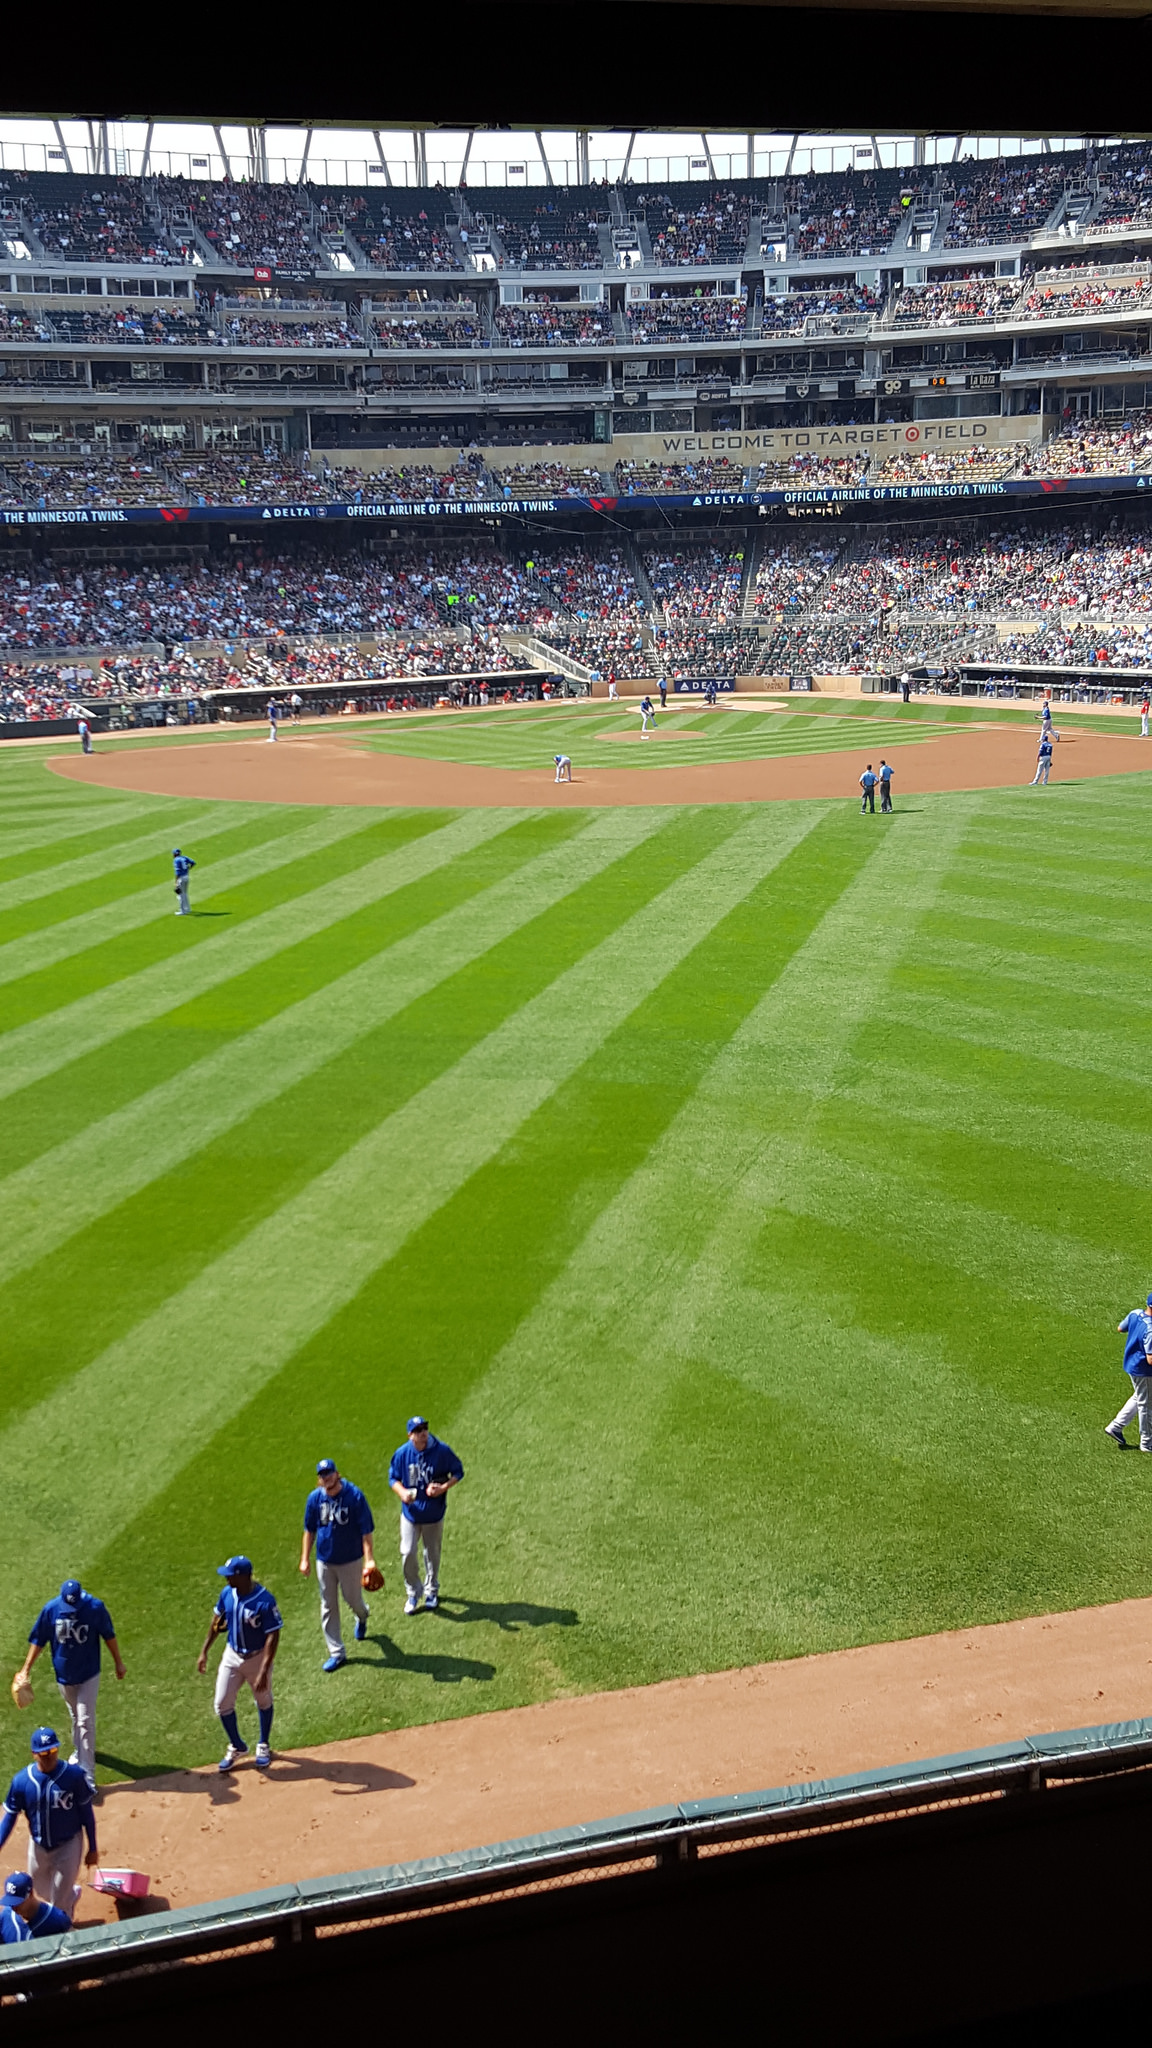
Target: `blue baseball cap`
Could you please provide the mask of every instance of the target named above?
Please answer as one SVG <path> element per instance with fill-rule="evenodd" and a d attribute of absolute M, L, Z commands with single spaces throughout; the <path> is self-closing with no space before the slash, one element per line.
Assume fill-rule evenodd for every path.
<path fill-rule="evenodd" d="M 81 1595 L 82 1589 L 81 1583 L 78 1579 L 70 1578 L 62 1583 L 60 1589 L 60 1597 L 71 1605 L 75 1605 Z"/>
<path fill-rule="evenodd" d="M 30 1748 L 33 1754 L 39 1754 L 59 1747 L 59 1738 L 55 1730 L 47 1725 L 42 1725 L 33 1730 L 30 1742 Z"/>
<path fill-rule="evenodd" d="M 23 1871 L 14 1871 L 7 1877 L 4 1887 L 4 1897 L 23 1900 L 31 1894 L 33 1888 L 31 1875 Z"/>
<path fill-rule="evenodd" d="M 1146 1297 L 1146 1306 L 1152 1307 L 1152 1291 Z"/>
<path fill-rule="evenodd" d="M 253 1570 L 252 1562 L 247 1556 L 241 1555 L 232 1556 L 223 1566 L 217 1568 L 218 1575 L 227 1578 L 237 1575 L 246 1574 L 251 1575 Z"/>
<path fill-rule="evenodd" d="M 408 1419 L 406 1430 L 409 1435 L 430 1428 L 427 1419 L 418 1415 Z"/>
<path fill-rule="evenodd" d="M 330 1458 L 324 1458 L 318 1462 L 316 1469 L 317 1476 L 321 1477 L 335 1474 L 338 1469 L 334 1460 Z"/>

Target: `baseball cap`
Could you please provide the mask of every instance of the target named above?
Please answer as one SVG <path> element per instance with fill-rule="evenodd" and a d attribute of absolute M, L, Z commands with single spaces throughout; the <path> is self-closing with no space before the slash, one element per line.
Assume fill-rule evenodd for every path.
<path fill-rule="evenodd" d="M 336 1473 L 338 1468 L 334 1460 L 330 1458 L 324 1458 L 318 1462 L 316 1469 L 317 1476 L 321 1477 Z"/>
<path fill-rule="evenodd" d="M 427 1419 L 418 1415 L 410 1418 L 406 1425 L 407 1434 L 411 1434 L 429 1427 Z"/>
<path fill-rule="evenodd" d="M 4 1897 L 23 1900 L 32 1893 L 32 1878 L 27 1872 L 19 1871 L 14 1871 L 7 1877 L 4 1887 Z"/>
<path fill-rule="evenodd" d="M 225 1577 L 242 1574 L 252 1574 L 253 1569 L 251 1560 L 247 1556 L 241 1555 L 234 1555 L 225 1564 L 217 1568 L 218 1575 Z"/>
<path fill-rule="evenodd" d="M 1146 1306 L 1152 1307 L 1152 1291 L 1146 1297 Z"/>
<path fill-rule="evenodd" d="M 60 1597 L 68 1603 L 74 1605 L 79 1598 L 82 1591 L 81 1582 L 73 1577 L 62 1582 L 60 1589 Z"/>
<path fill-rule="evenodd" d="M 59 1747 L 59 1738 L 55 1730 L 47 1725 L 42 1725 L 33 1730 L 30 1742 L 30 1748 L 33 1754 L 38 1754 Z"/>

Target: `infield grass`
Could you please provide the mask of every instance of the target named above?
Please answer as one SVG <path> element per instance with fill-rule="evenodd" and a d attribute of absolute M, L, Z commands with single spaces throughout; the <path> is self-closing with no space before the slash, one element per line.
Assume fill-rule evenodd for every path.
<path fill-rule="evenodd" d="M 1115 1321 L 1148 1290 L 1143 1164 L 1151 1127 L 1148 794 L 1143 777 L 918 799 L 892 818 L 861 818 L 856 802 L 583 811 L 388 812 L 168 801 L 82 787 L 28 755 L 0 755 L 0 1318 L 4 1655 L 14 1671 L 38 1604 L 71 1572 L 110 1602 L 131 1676 L 105 1679 L 98 1732 L 105 1776 L 206 1761 L 219 1749 L 209 1683 L 193 1671 L 224 1556 L 248 1548 L 285 1610 L 274 1741 L 285 1748 L 421 1720 L 1146 1593 L 1151 1470 L 1116 1454 L 1100 1429 L 1123 1394 Z M 388 1586 L 344 1672 L 324 1677 L 314 1584 L 296 1574 L 302 1503 L 320 1455 L 333 1455 L 374 1501 Z M 403 1618 L 387 1462 L 415 1408 L 460 1451 L 469 1477 L 450 1500 L 441 1613 Z M 197 856 L 191 921 L 172 917 L 170 846 Z M 386 742 L 460 747 L 466 728 L 396 723 Z M 30 1719 L 4 1707 L 0 1770 L 22 1760 Z M 529 721 L 467 722 L 472 760 Z M 749 714 L 793 737 L 808 714 Z M 737 740 L 741 713 L 699 714 L 712 722 Z M 59 1706 L 40 1664 L 37 1712 Z M 621 766 L 643 750 L 600 742 Z"/>

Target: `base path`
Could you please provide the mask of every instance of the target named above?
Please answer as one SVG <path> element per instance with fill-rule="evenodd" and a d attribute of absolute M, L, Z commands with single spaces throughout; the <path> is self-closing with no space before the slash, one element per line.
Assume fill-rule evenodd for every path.
<path fill-rule="evenodd" d="M 369 751 L 350 733 L 330 736 L 294 735 L 272 747 L 263 739 L 135 748 L 50 761 L 53 772 L 94 785 L 153 794 L 257 802 L 448 808 L 699 804 L 858 795 L 857 779 L 871 749 L 865 732 L 857 749 L 665 768 L 603 768 L 584 770 L 574 761 L 573 782 L 556 784 L 550 756 L 538 770 L 493 768 Z M 892 748 L 888 756 L 894 769 L 896 804 L 918 793 L 984 789 L 1027 783 L 1034 772 L 1037 740 L 1034 730 L 1008 726 L 953 731 L 940 738 Z M 1056 781 L 1152 769 L 1152 742 L 1072 731 L 1062 738 L 1053 770 Z"/>
<path fill-rule="evenodd" d="M 680 1800 L 759 1789 L 910 1761 L 1043 1733 L 1143 1716 L 1152 1709 L 1152 1603 L 1149 1599 L 816 1656 L 406 1729 L 279 1756 L 266 1775 L 248 1765 L 225 1778 L 212 1771 L 181 1772 L 104 1789 L 98 1814 L 102 1862 L 148 1871 L 154 1894 L 179 1907 L 272 1885 L 436 1855 Z M 79 1924 L 114 1918 L 112 1903 L 86 1891 Z"/>

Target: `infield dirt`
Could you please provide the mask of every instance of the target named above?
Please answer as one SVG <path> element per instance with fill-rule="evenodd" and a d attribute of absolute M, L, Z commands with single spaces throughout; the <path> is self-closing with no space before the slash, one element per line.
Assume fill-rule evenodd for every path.
<path fill-rule="evenodd" d="M 866 733 L 851 752 L 815 753 L 676 767 L 584 769 L 575 761 L 572 782 L 556 784 L 550 761 L 539 770 L 503 769 L 395 755 L 365 748 L 355 731 L 334 734 L 294 733 L 272 746 L 267 739 L 141 748 L 50 760 L 54 772 L 85 783 L 150 794 L 274 803 L 452 808 L 546 806 L 594 807 L 728 803 L 857 796 L 857 778 L 870 752 Z M 921 793 L 995 788 L 1030 782 L 1036 759 L 1036 734 L 1029 728 L 1005 726 L 962 730 L 888 751 L 895 774 L 896 803 Z M 1136 739 L 1072 731 L 1063 736 L 1053 768 L 1056 782 L 1152 769 L 1152 745 Z"/>

